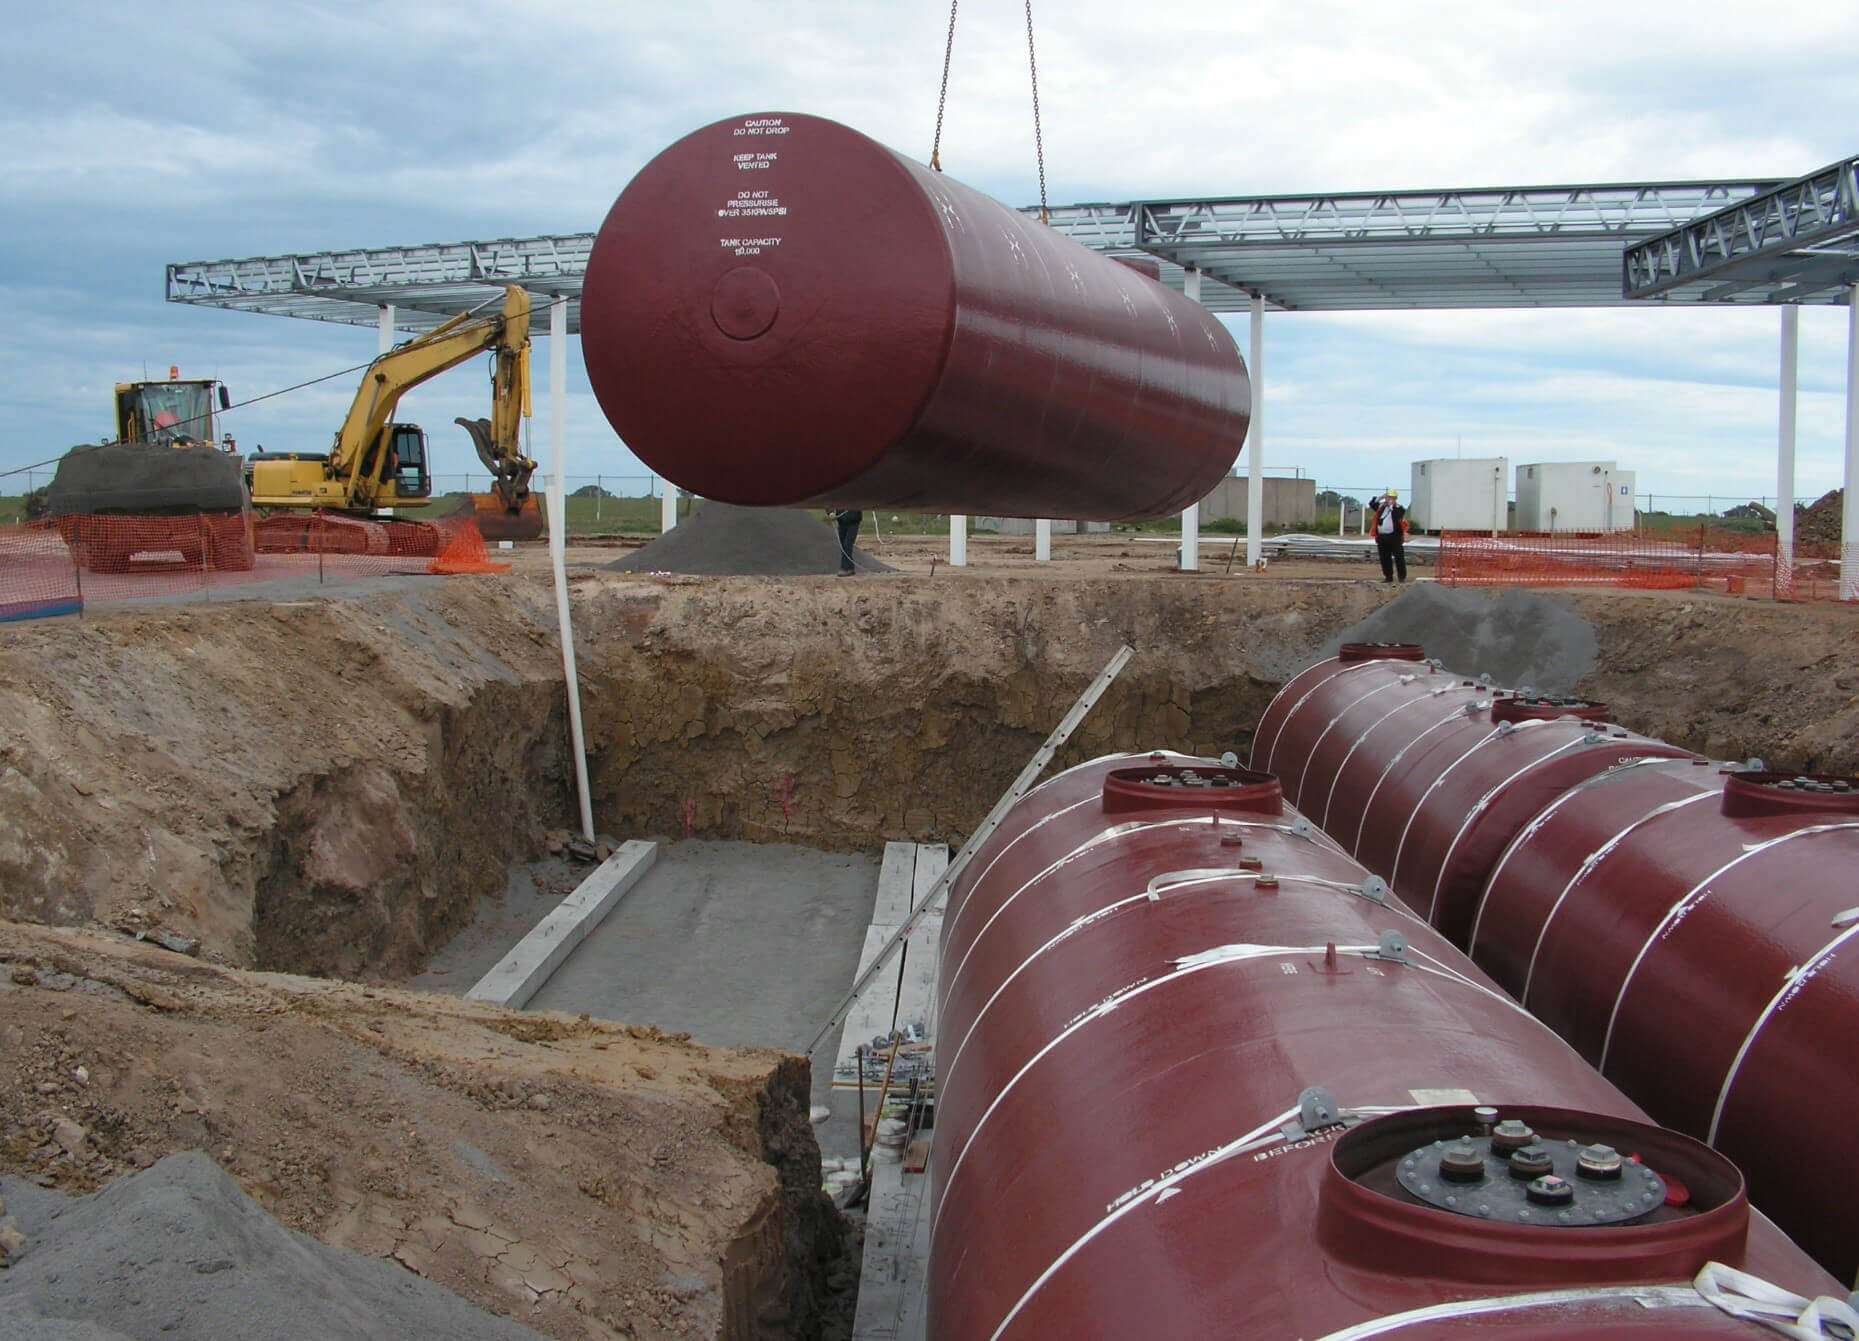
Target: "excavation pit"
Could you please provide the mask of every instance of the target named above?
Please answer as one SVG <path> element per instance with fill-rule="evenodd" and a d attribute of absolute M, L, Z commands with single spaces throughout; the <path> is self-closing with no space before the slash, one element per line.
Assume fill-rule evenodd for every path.
<path fill-rule="evenodd" d="M 0 1055 L 20 1078 L 0 1111 L 0 1171 L 83 1190 L 169 1152 L 203 1147 L 291 1228 L 386 1256 L 439 1207 L 521 1195 L 587 1211 L 587 1225 L 646 1227 L 634 1274 L 597 1280 L 592 1312 L 564 1297 L 539 1308 L 479 1262 L 406 1255 L 476 1304 L 561 1336 L 651 1290 L 635 1314 L 721 1336 L 805 1330 L 828 1294 L 834 1220 L 818 1210 L 809 1094 L 795 1063 L 739 1045 L 801 1046 L 813 1028 L 728 1037 L 721 1024 L 754 1016 L 759 991 L 679 939 L 669 906 L 651 959 L 660 987 L 691 992 L 688 1019 L 600 1018 L 653 1007 L 643 977 L 587 1004 L 542 995 L 517 1017 L 403 987 L 464 991 L 462 956 L 517 870 L 542 869 L 549 903 L 585 868 L 532 867 L 575 815 L 553 602 L 536 558 L 524 551 L 508 577 L 401 582 L 319 598 L 132 609 L 0 629 L 0 917 L 100 934 L 7 928 L 8 981 Z M 887 842 L 960 844 L 1092 676 L 1126 640 L 1137 655 L 1054 767 L 1122 749 L 1248 755 L 1253 724 L 1284 678 L 1348 639 L 1436 642 L 1451 632 L 1482 654 L 1464 668 L 1606 703 L 1641 730 L 1705 752 L 1802 772 L 1859 772 L 1859 682 L 1849 664 L 1854 612 L 1679 593 L 1390 593 L 1332 569 L 1265 578 L 1165 574 L 1162 552 L 1119 537 L 1048 568 L 977 537 L 975 570 L 929 572 L 940 541 L 878 551 L 899 573 L 877 580 L 652 577 L 596 569 L 612 551 L 583 553 L 572 584 L 596 826 L 616 838 L 666 837 L 668 854 L 750 843 L 867 873 Z M 772 982 L 784 956 L 808 957 L 809 990 L 781 1006 L 788 1023 L 829 1007 L 849 982 L 872 909 L 847 895 L 827 935 L 809 932 L 805 902 L 775 904 L 755 984 Z M 624 1140 L 598 1149 L 623 1175 L 602 1180 L 566 1151 L 625 1111 L 716 1162 L 709 1179 L 682 1185 Z M 1592 651 L 1535 656 L 1541 631 L 1575 620 L 1592 635 Z M 76 1161 L 34 1124 L 53 1110 L 89 1133 Z M 138 930 L 198 941 L 199 960 L 121 941 Z M 286 1045 L 320 1061 L 275 1083 L 261 1077 Z M 445 1142 L 405 1131 L 406 1098 Z M 636 1067 L 609 1064 L 647 1042 L 665 1053 Z M 750 910 L 728 906 L 734 935 L 754 935 Z M 689 1197 L 708 1196 L 704 1225 L 685 1225 Z M 611 919 L 588 948 L 625 942 Z M 722 882 L 690 906 L 729 905 Z M 246 968 L 350 982 L 241 976 Z M 690 1230 L 656 1243 L 651 1225 Z M 658 1042 L 649 1025 L 696 1040 Z"/>

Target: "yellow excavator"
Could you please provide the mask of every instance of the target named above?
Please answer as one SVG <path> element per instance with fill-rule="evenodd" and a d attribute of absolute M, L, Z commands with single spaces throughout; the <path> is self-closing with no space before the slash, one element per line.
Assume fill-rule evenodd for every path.
<path fill-rule="evenodd" d="M 258 524 L 260 549 L 296 548 L 293 537 L 308 530 L 308 513 L 323 513 L 324 527 L 350 531 L 360 549 L 372 549 L 370 521 L 431 497 L 432 483 L 425 433 L 418 425 L 392 421 L 401 397 L 409 390 L 483 352 L 494 353 L 491 418 L 456 420 L 471 436 L 478 455 L 492 477 L 491 493 L 469 495 L 469 504 L 486 539 L 533 539 L 543 532 L 542 514 L 528 484 L 537 464 L 522 451 L 521 423 L 529 413 L 530 296 L 521 287 L 509 286 L 499 311 L 481 315 L 461 314 L 377 357 L 369 367 L 328 454 L 257 452 L 245 462 L 252 505 L 270 514 Z"/>

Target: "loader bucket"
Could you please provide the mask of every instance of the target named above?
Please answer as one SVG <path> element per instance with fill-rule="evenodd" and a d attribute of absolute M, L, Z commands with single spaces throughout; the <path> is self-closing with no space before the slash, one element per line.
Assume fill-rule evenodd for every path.
<path fill-rule="evenodd" d="M 519 508 L 513 509 L 507 507 L 504 500 L 494 493 L 466 494 L 470 515 L 475 516 L 481 535 L 488 541 L 537 539 L 544 534 L 544 520 L 537 495 L 528 494 Z M 460 514 L 468 509 L 461 508 Z"/>

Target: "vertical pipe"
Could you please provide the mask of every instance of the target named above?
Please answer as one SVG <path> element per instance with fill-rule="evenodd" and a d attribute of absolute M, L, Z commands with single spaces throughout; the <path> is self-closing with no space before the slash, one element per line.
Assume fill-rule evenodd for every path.
<path fill-rule="evenodd" d="M 660 478 L 661 494 L 661 533 L 668 532 L 677 525 L 677 488 L 667 479 Z"/>
<path fill-rule="evenodd" d="M 378 330 L 378 353 L 386 353 L 394 346 L 396 307 L 390 303 L 380 306 Z"/>
<path fill-rule="evenodd" d="M 1264 302 L 1262 292 L 1255 291 L 1251 296 L 1250 355 L 1250 371 L 1252 394 L 1252 412 L 1248 451 L 1247 558 L 1248 567 L 1256 571 L 1262 558 L 1264 415 L 1263 336 Z"/>
<path fill-rule="evenodd" d="M 565 576 L 565 483 L 564 479 L 567 312 L 567 297 L 557 294 L 551 299 L 550 326 L 550 431 L 551 469 L 546 493 L 550 504 L 549 541 L 564 669 L 571 740 L 575 768 L 582 836 L 591 844 L 594 835 L 570 608 Z"/>
<path fill-rule="evenodd" d="M 1198 571 L 1199 538 L 1199 500 L 1186 506 L 1181 515 L 1181 535 L 1179 557 L 1179 570 L 1185 572 Z M 1202 273 L 1195 266 L 1184 267 L 1183 295 L 1196 303 L 1200 302 Z"/>
<path fill-rule="evenodd" d="M 967 517 L 963 514 L 951 514 L 949 518 L 949 562 L 952 567 L 967 566 Z"/>
<path fill-rule="evenodd" d="M 1859 283 L 1849 291 L 1849 338 L 1846 395 L 1846 415 L 1840 594 L 1841 600 L 1859 600 Z"/>
<path fill-rule="evenodd" d="M 1051 556 L 1051 519 L 1040 518 L 1035 521 L 1035 557 L 1037 562 L 1048 562 Z"/>
<path fill-rule="evenodd" d="M 1794 559 L 1794 518 L 1799 306 L 1787 303 L 1781 310 L 1779 421 L 1777 475 L 1775 596 L 1784 597 L 1792 595 Z"/>

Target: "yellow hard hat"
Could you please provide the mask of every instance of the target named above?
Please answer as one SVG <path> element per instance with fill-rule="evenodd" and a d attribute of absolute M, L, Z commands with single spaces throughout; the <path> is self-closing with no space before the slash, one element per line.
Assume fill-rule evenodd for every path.
<path fill-rule="evenodd" d="M 1393 488 L 1388 488 L 1385 492 L 1385 496 L 1391 499 L 1398 499 L 1398 491 Z"/>

